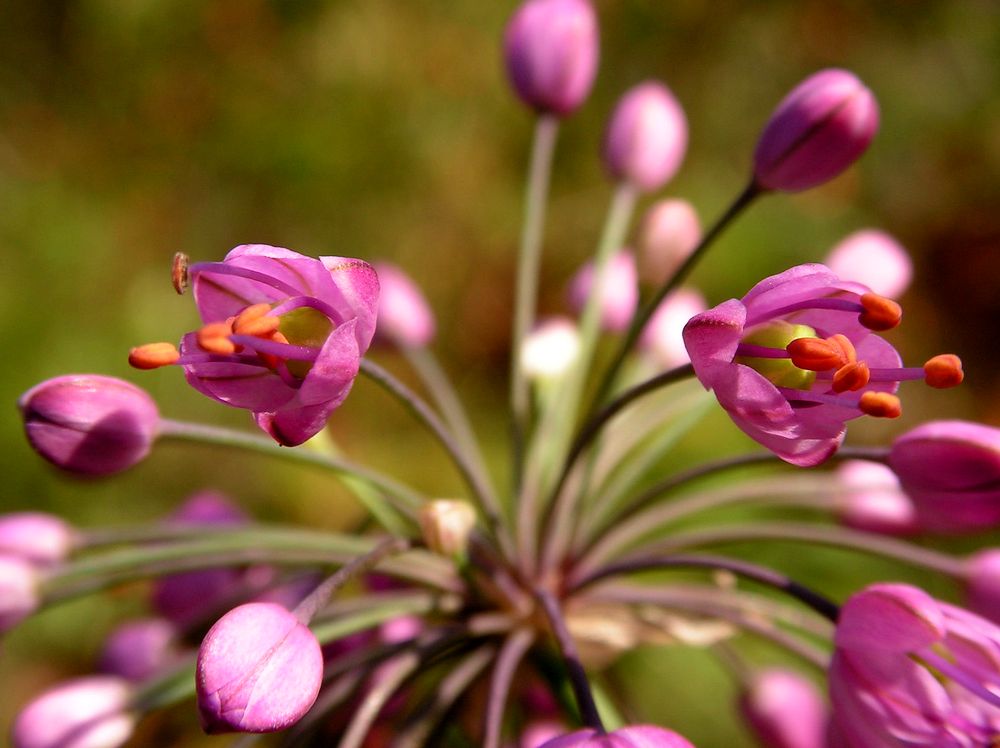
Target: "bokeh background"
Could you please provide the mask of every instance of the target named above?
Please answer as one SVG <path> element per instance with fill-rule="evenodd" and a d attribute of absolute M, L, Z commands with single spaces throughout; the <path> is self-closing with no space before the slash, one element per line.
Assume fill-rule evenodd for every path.
<path fill-rule="evenodd" d="M 0 373 L 1 510 L 34 508 L 59 512 L 80 525 L 138 522 L 160 516 L 198 487 L 222 488 L 261 518 L 334 527 L 357 520 L 359 508 L 332 478 L 229 452 L 166 444 L 141 466 L 113 480 L 80 483 L 50 471 L 26 446 L 14 405 L 19 394 L 43 378 L 70 372 L 97 372 L 126 377 L 151 390 L 167 416 L 249 427 L 248 418 L 187 390 L 178 371 L 134 372 L 125 363 L 129 346 L 153 340 L 174 340 L 197 323 L 191 299 L 176 297 L 169 283 L 170 257 L 179 249 L 198 259 L 218 259 L 240 242 L 272 243 L 307 253 L 394 260 L 421 282 L 439 315 L 437 351 L 467 402 L 498 474 L 505 474 L 506 380 L 514 266 L 532 118 L 508 92 L 500 64 L 499 39 L 515 3 L 475 0 L 0 0 L 0 332 L 5 353 Z M 931 396 L 913 386 L 899 422 L 856 424 L 850 435 L 854 443 L 880 442 L 928 417 L 969 417 L 1000 426 L 1000 353 L 996 333 L 1000 307 L 1000 6 L 993 1 L 813 0 L 738 2 L 734 0 L 605 0 L 599 3 L 603 61 L 592 98 L 562 129 L 552 190 L 541 300 L 542 312 L 563 312 L 566 279 L 593 250 L 610 191 L 597 154 L 606 116 L 625 87 L 656 77 L 672 86 L 690 118 L 691 146 L 680 175 L 662 194 L 687 197 L 708 222 L 744 184 L 755 139 L 774 104 L 802 77 L 824 66 L 849 67 L 871 86 L 882 106 L 882 130 L 861 164 L 830 184 L 802 195 L 768 197 L 728 232 L 693 277 L 713 303 L 743 293 L 756 279 L 801 261 L 817 259 L 850 230 L 872 226 L 894 233 L 914 255 L 918 279 L 905 297 L 906 321 L 891 337 L 912 362 L 943 350 L 959 353 L 966 362 L 967 386 Z M 0 730 L 5 732 L 16 708 L 47 683 L 88 670 L 111 622 L 142 610 L 141 587 L 47 611 L 5 637 L 0 665 Z M 731 716 L 731 682 L 703 653 L 664 648 L 627 657 L 615 674 L 621 689 L 635 697 L 637 717 L 674 724 L 702 747 L 751 745 Z M 331 425 L 345 451 L 441 496 L 461 488 L 444 457 L 395 404 L 362 379 Z M 777 546 L 752 552 L 816 584 L 839 596 L 876 577 L 917 580 L 940 595 L 951 591 L 940 579 L 840 552 Z M 659 470 L 750 446 L 718 413 L 663 462 Z M 202 744 L 155 720 L 135 745 Z M 381 351 L 379 361 L 407 376 L 404 361 Z M 182 731 L 195 723 L 187 706 L 173 714 Z M 746 650 L 761 662 L 772 656 L 764 647 Z"/>

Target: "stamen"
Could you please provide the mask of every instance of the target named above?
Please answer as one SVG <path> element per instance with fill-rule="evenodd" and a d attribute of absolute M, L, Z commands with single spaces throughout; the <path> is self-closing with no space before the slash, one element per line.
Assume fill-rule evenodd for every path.
<path fill-rule="evenodd" d="M 274 289 L 289 297 L 300 295 L 300 290 L 270 275 L 224 262 L 201 262 L 190 266 L 187 271 L 191 276 L 202 273 L 208 273 L 238 277 L 258 282 Z"/>
<path fill-rule="evenodd" d="M 899 398 L 889 393 L 869 391 L 862 394 L 858 404 L 859 409 L 867 415 L 882 418 L 896 418 L 900 416 L 902 411 Z"/>
<path fill-rule="evenodd" d="M 230 355 L 236 352 L 237 348 L 235 344 L 230 341 L 229 337 L 232 333 L 232 325 L 229 321 L 206 324 L 196 332 L 196 340 L 199 347 L 207 352 L 223 355 Z"/>
<path fill-rule="evenodd" d="M 902 310 L 899 304 L 885 297 L 872 293 L 865 293 L 860 299 L 863 310 L 859 317 L 859 322 L 865 327 L 874 331 L 884 331 L 892 329 L 899 325 L 902 315 Z"/>
<path fill-rule="evenodd" d="M 770 319 L 780 318 L 794 312 L 812 309 L 819 309 L 862 313 L 863 309 L 862 305 L 850 299 L 827 297 L 807 299 L 772 310 L 767 310 L 747 320 L 745 326 L 750 327 Z"/>
<path fill-rule="evenodd" d="M 157 342 L 132 348 L 129 354 L 129 364 L 133 367 L 138 369 L 149 370 L 176 363 L 180 356 L 179 352 L 173 344 L 166 342 Z"/>
<path fill-rule="evenodd" d="M 929 386 L 936 388 L 948 388 L 960 385 L 964 378 L 961 359 L 953 354 L 940 354 L 929 359 L 924 365 L 925 381 Z"/>
<path fill-rule="evenodd" d="M 803 391 L 790 388 L 777 387 L 793 407 L 807 407 L 819 405 L 831 405 L 855 410 L 859 408 L 857 399 L 850 396 L 839 395 L 810 391 Z"/>
<path fill-rule="evenodd" d="M 263 356 L 271 355 L 283 360 L 290 360 L 314 362 L 319 355 L 320 349 L 315 347 L 299 346 L 281 342 L 244 335 L 231 335 L 230 340 L 235 343 L 257 352 Z"/>
<path fill-rule="evenodd" d="M 840 368 L 834 375 L 832 384 L 832 388 L 834 392 L 840 393 L 848 391 L 858 391 L 868 384 L 870 379 L 869 368 L 866 363 L 862 361 L 849 363 Z"/>
<path fill-rule="evenodd" d="M 336 326 L 342 324 L 345 320 L 343 316 L 339 313 L 332 306 L 315 297 L 299 295 L 286 300 L 274 307 L 270 312 L 274 315 L 279 316 L 303 307 L 311 308 L 319 312 L 325 316 Z"/>
<path fill-rule="evenodd" d="M 838 333 L 826 339 L 814 338 L 799 338 L 790 342 L 786 348 L 794 365 L 801 369 L 818 372 L 841 368 L 856 361 L 856 351 L 850 340 L 845 336 Z"/>
<path fill-rule="evenodd" d="M 172 283 L 175 290 L 179 295 L 183 295 L 189 286 L 189 256 L 182 252 L 178 252 L 174 255 L 172 267 Z"/>
<path fill-rule="evenodd" d="M 785 349 L 752 344 L 748 343 L 740 343 L 737 348 L 736 353 L 736 357 L 766 358 L 780 359 L 789 358 L 789 353 Z"/>
<path fill-rule="evenodd" d="M 256 304 L 245 309 L 237 316 L 233 324 L 233 330 L 236 334 L 267 338 L 277 331 L 281 322 L 279 316 L 268 316 L 271 309 L 270 304 Z"/>

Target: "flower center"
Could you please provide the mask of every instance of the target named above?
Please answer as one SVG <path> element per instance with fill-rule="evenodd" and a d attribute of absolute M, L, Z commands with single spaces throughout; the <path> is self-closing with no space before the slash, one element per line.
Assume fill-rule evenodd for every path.
<path fill-rule="evenodd" d="M 791 389 L 806 390 L 811 388 L 816 379 L 816 371 L 799 365 L 797 361 L 789 357 L 785 349 L 794 341 L 817 339 L 816 331 L 810 327 L 781 320 L 773 320 L 752 328 L 742 339 L 735 362 L 749 366 L 777 386 Z"/>

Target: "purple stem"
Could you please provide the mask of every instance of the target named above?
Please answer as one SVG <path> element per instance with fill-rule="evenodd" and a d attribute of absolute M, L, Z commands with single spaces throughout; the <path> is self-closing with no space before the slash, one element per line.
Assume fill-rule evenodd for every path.
<path fill-rule="evenodd" d="M 200 262 L 189 266 L 188 273 L 192 277 L 200 273 L 208 273 L 238 277 L 257 282 L 272 288 L 290 297 L 302 295 L 300 290 L 268 274 L 235 265 L 231 263 L 219 262 Z"/>
<path fill-rule="evenodd" d="M 485 718 L 484 736 L 482 744 L 483 748 L 499 748 L 505 706 L 516 669 L 533 642 L 534 634 L 530 629 L 523 628 L 515 631 L 508 636 L 499 652 L 490 683 Z"/>

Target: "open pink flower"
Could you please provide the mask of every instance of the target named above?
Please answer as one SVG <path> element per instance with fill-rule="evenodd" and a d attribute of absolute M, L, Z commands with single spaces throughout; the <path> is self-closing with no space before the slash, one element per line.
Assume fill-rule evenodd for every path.
<path fill-rule="evenodd" d="M 195 389 L 222 403 L 251 411 L 259 426 L 281 444 L 294 447 L 322 430 L 330 413 L 346 399 L 358 371 L 360 359 L 370 345 L 375 328 L 379 291 L 375 269 L 361 260 L 338 257 L 311 258 L 283 248 L 261 245 L 241 245 L 229 252 L 223 262 L 205 262 L 174 269 L 182 287 L 189 276 L 204 327 L 183 337 L 178 355 L 168 344 L 154 344 L 134 349 L 129 361 L 140 369 L 175 363 L 183 366 L 187 380 Z"/>
<path fill-rule="evenodd" d="M 834 713 L 834 727 L 842 744 L 851 748 L 897 748 L 903 746 L 932 746 L 936 748 L 969 748 L 991 745 L 1000 734 L 1000 627 L 961 608 L 935 600 L 918 588 L 901 584 L 875 584 L 854 595 L 843 605 L 835 637 L 836 648 L 829 671 L 830 692 Z"/>
<path fill-rule="evenodd" d="M 961 381 L 961 363 L 954 355 L 935 356 L 924 367 L 902 368 L 897 351 L 872 330 L 888 330 L 900 322 L 901 310 L 896 303 L 875 294 L 861 284 L 843 281 L 822 264 L 800 265 L 759 282 L 740 300 L 732 299 L 692 318 L 684 328 L 684 341 L 699 381 L 714 392 L 735 423 L 749 436 L 789 463 L 808 467 L 822 462 L 838 448 L 846 431 L 845 422 L 863 414 L 896 418 L 902 410 L 894 394 L 901 380 L 923 379 L 933 387 L 953 386 Z"/>

